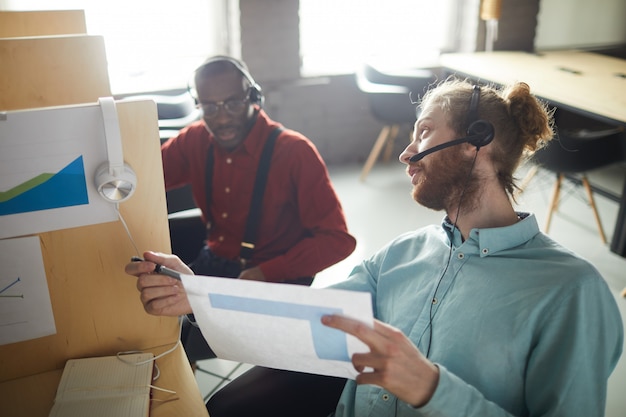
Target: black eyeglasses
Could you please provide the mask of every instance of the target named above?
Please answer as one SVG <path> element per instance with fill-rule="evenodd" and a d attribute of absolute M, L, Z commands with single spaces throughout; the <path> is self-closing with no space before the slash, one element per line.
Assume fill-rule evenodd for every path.
<path fill-rule="evenodd" d="M 215 102 L 199 103 L 198 106 L 202 111 L 205 117 L 211 118 L 216 116 L 219 112 L 220 108 L 224 108 L 227 113 L 233 116 L 238 116 L 242 114 L 246 109 L 250 98 L 250 90 L 248 90 L 245 97 L 241 99 L 231 99 L 219 102 Z"/>

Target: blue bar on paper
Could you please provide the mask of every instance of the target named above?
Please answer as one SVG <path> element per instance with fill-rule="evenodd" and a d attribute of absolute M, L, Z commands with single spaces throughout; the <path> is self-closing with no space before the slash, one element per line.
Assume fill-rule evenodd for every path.
<path fill-rule="evenodd" d="M 309 321 L 315 351 L 319 359 L 344 361 L 349 362 L 350 358 L 348 353 L 346 336 L 344 332 L 325 326 L 321 323 L 321 317 L 325 315 L 342 313 L 341 309 L 326 307 L 260 299 L 211 293 L 209 297 L 212 307 L 216 308 L 272 316 L 283 317 Z"/>

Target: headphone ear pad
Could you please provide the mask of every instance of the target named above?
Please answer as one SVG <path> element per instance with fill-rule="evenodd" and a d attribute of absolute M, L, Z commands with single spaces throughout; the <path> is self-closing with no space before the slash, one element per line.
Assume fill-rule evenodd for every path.
<path fill-rule="evenodd" d="M 105 162 L 97 168 L 94 181 L 97 189 L 101 196 L 107 201 L 113 203 L 118 203 L 128 200 L 134 193 L 136 188 L 137 180 L 136 174 L 130 166 L 125 163 L 123 168 L 120 172 L 113 174 L 110 172 L 109 163 Z"/>
<path fill-rule="evenodd" d="M 260 105 L 262 108 L 264 100 L 263 94 L 259 85 L 255 84 L 251 86 L 250 96 L 250 100 L 252 103 L 256 103 Z"/>
<path fill-rule="evenodd" d="M 475 121 L 470 124 L 467 130 L 467 136 L 476 136 L 476 138 L 472 139 L 469 143 L 479 148 L 488 145 L 493 139 L 495 134 L 493 124 L 485 120 L 480 119 Z"/>

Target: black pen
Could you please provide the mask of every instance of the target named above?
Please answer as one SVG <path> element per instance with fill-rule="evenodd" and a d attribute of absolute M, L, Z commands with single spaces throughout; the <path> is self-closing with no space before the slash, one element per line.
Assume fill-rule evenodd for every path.
<path fill-rule="evenodd" d="M 181 279 L 180 273 L 176 271 L 161 265 L 157 263 L 155 263 L 155 267 L 154 272 L 160 274 L 168 276 L 174 278 L 178 280 L 182 280 Z M 134 255 L 131 259 L 132 262 L 141 262 L 145 261 L 145 260 L 139 257 L 135 256 Z"/>

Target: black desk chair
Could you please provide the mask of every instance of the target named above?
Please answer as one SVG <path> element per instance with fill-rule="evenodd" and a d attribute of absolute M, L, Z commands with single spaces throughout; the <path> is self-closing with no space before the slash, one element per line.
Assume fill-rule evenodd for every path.
<path fill-rule="evenodd" d="M 161 142 L 162 142 L 176 135 L 178 131 L 201 118 L 201 110 L 196 107 L 196 103 L 189 93 L 185 92 L 183 93 L 174 93 L 170 94 L 162 93 L 144 93 L 137 95 L 126 96 L 123 100 L 147 100 L 154 100 L 157 106 L 158 123 Z"/>
<path fill-rule="evenodd" d="M 536 152 L 530 161 L 535 164 L 523 182 L 522 190 L 536 173 L 539 166 L 556 175 L 556 180 L 554 185 L 545 226 L 545 233 L 549 232 L 552 216 L 559 209 L 561 189 L 565 181 L 569 181 L 576 186 L 583 185 L 596 222 L 602 242 L 606 245 L 607 241 L 596 206 L 593 191 L 586 174 L 589 171 L 607 166 L 624 160 L 626 156 L 624 150 L 621 137 L 624 133 L 622 128 L 599 123 L 562 111 L 557 111 L 555 118 L 557 129 L 557 136 L 544 147 Z"/>
<path fill-rule="evenodd" d="M 411 97 L 414 101 L 425 92 L 428 87 L 436 81 L 436 77 L 434 73 L 428 70 L 408 70 L 402 73 L 393 73 L 380 71 L 370 64 L 366 64 L 356 74 L 357 85 L 360 90 L 367 94 L 371 111 L 374 117 L 384 124 L 364 165 L 360 178 L 363 181 L 377 160 L 384 146 L 383 161 L 389 161 L 395 140 L 401 126 L 413 124 L 416 119 L 416 105 L 411 103 Z"/>

